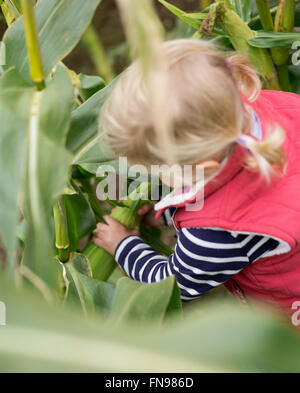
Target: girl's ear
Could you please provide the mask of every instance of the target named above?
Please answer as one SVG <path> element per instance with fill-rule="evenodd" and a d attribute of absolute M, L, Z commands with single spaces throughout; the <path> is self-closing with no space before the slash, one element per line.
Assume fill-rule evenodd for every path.
<path fill-rule="evenodd" d="M 196 177 L 197 179 L 205 178 L 209 178 L 209 177 L 214 175 L 219 169 L 220 167 L 220 163 L 214 160 L 208 160 L 210 161 L 205 161 L 200 163 L 196 165 Z"/>
<path fill-rule="evenodd" d="M 198 169 L 202 168 L 203 169 L 214 169 L 218 170 L 220 167 L 220 163 L 214 160 L 208 160 L 210 161 L 205 161 L 200 163 L 196 165 L 197 170 Z"/>

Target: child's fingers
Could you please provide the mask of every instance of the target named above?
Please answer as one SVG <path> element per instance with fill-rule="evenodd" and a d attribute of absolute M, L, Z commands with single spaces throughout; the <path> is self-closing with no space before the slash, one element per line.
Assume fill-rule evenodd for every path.
<path fill-rule="evenodd" d="M 109 226 L 103 223 L 99 223 L 98 222 L 97 227 L 92 233 L 95 238 L 99 238 L 103 237 L 108 227 Z"/>
<path fill-rule="evenodd" d="M 153 205 L 152 204 L 149 204 L 145 205 L 138 210 L 138 214 L 141 215 L 145 215 L 150 211 L 153 209 Z"/>
<path fill-rule="evenodd" d="M 100 248 L 102 247 L 102 243 L 100 239 L 95 236 L 93 236 L 92 240 L 96 246 L 100 247 Z"/>
<path fill-rule="evenodd" d="M 105 220 L 106 224 L 101 222 L 97 223 L 97 227 L 94 231 L 96 234 L 99 231 L 105 231 L 109 225 L 110 225 L 117 222 L 117 221 L 108 215 L 106 215 L 102 217 Z"/>
<path fill-rule="evenodd" d="M 93 231 L 93 239 L 96 238 L 101 238 L 103 235 L 103 233 L 99 231 Z"/>
<path fill-rule="evenodd" d="M 138 210 L 138 215 L 139 213 L 142 217 L 145 213 L 146 215 L 151 209 L 151 205 L 145 205 Z"/>
<path fill-rule="evenodd" d="M 96 228 L 93 232 L 94 235 L 95 233 L 95 236 L 98 232 L 102 232 L 104 229 L 105 231 L 105 229 L 107 225 L 103 223 L 98 223 Z"/>
<path fill-rule="evenodd" d="M 106 215 L 104 216 L 103 217 L 107 224 L 107 225 L 104 224 L 106 228 L 108 224 L 109 225 L 114 224 L 119 222 L 110 216 L 108 215 Z"/>

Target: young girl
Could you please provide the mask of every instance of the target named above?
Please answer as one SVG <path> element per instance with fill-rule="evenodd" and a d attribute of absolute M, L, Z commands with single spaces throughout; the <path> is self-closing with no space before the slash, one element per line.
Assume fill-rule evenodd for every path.
<path fill-rule="evenodd" d="M 162 223 L 160 215 L 166 211 L 173 213 L 172 219 L 178 234 L 178 238 L 174 253 L 168 258 L 157 253 L 134 232 L 127 229 L 110 217 L 105 217 L 108 225 L 99 223 L 94 233 L 94 243 L 113 254 L 117 262 L 127 275 L 135 280 L 150 283 L 162 280 L 175 274 L 184 301 L 195 299 L 211 289 L 223 284 L 244 302 L 256 298 L 281 308 L 291 315 L 300 300 L 300 163 L 300 98 L 297 94 L 262 90 L 260 80 L 246 59 L 239 54 L 226 59 L 209 43 L 193 40 L 176 40 L 164 44 L 168 63 L 169 93 L 169 106 L 171 115 L 173 145 L 169 146 L 180 165 L 191 164 L 204 169 L 206 178 L 204 189 L 204 207 L 197 211 L 190 211 L 184 207 L 197 199 L 197 192 L 183 194 L 179 205 L 173 192 L 156 205 L 158 224 Z M 134 63 L 120 79 L 106 107 L 103 120 L 104 128 L 113 151 L 120 156 L 126 156 L 131 163 L 164 164 L 165 153 L 155 137 L 150 107 L 137 63 Z M 153 209 L 147 205 L 138 212 L 150 222 Z"/>

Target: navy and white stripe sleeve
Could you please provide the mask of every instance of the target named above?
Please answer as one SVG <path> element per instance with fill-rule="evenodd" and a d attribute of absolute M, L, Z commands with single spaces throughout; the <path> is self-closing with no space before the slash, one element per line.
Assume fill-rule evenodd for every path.
<path fill-rule="evenodd" d="M 181 297 L 183 301 L 191 300 L 223 283 L 268 252 L 277 248 L 280 242 L 267 236 L 252 234 L 238 234 L 234 237 L 229 231 L 200 228 L 184 228 L 179 233 L 174 252 L 168 259 L 155 251 L 138 236 L 130 236 L 124 239 L 118 246 L 115 252 L 115 259 L 124 272 L 132 279 L 147 283 L 157 282 L 175 274 L 181 293 Z"/>

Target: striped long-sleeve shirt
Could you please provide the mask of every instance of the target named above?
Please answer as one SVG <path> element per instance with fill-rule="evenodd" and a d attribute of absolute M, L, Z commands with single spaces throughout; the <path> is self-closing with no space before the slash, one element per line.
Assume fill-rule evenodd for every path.
<path fill-rule="evenodd" d="M 155 251 L 138 236 L 130 236 L 124 239 L 118 246 L 115 252 L 115 259 L 124 272 L 132 279 L 147 283 L 157 282 L 175 274 L 181 293 L 181 297 L 183 301 L 191 300 L 220 285 L 238 273 L 244 268 L 278 247 L 280 243 L 272 238 L 257 234 L 236 234 L 225 230 L 202 228 L 185 228 L 178 232 L 178 238 L 174 252 L 168 259 Z"/>

